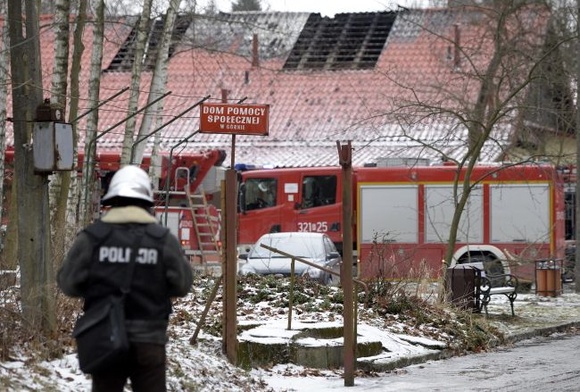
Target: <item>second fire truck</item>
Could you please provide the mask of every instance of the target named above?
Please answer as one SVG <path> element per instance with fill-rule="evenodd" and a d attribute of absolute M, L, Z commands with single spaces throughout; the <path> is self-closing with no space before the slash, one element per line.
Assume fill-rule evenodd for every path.
<path fill-rule="evenodd" d="M 407 276 L 414 271 L 427 271 L 432 277 L 440 274 L 450 231 L 450 225 L 466 171 L 450 165 L 434 166 L 362 167 L 353 169 L 354 251 L 358 258 L 358 273 L 362 277 L 387 276 Z M 476 166 L 470 177 L 471 192 L 457 230 L 457 239 L 454 249 L 453 263 L 481 261 L 500 269 L 509 262 L 511 272 L 527 280 L 533 279 L 534 261 L 551 258 L 563 259 L 565 248 L 565 211 L 563 185 L 560 173 L 553 166 L 541 164 L 511 165 L 492 164 Z M 290 231 L 310 231 L 327 233 L 341 250 L 342 246 L 342 188 L 340 168 L 336 167 L 250 170 L 242 173 L 238 242 L 243 253 L 264 233 Z"/>

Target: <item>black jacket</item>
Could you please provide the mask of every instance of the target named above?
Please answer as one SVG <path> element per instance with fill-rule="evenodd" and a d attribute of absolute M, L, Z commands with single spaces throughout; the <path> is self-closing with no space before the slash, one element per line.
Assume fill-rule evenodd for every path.
<path fill-rule="evenodd" d="M 170 298 L 188 294 L 192 284 L 192 270 L 184 256 L 179 241 L 144 210 L 138 207 L 118 207 L 110 210 L 101 220 L 90 225 L 78 235 L 67 255 L 57 277 L 58 285 L 66 295 L 85 298 L 84 309 L 88 309 L 95 303 L 111 295 L 121 295 L 120 290 L 126 280 L 130 257 L 137 238 L 137 256 L 129 293 L 126 299 L 125 307 L 129 337 L 129 341 L 165 344 L 167 340 L 166 332 L 171 306 Z"/>

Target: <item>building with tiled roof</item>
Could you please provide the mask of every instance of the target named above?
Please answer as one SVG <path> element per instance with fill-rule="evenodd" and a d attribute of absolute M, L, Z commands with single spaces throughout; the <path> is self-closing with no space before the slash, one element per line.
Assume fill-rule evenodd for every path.
<path fill-rule="evenodd" d="M 493 52 L 488 19 L 481 8 L 449 8 L 338 14 L 333 18 L 307 13 L 257 12 L 221 13 L 214 16 L 181 16 L 176 23 L 168 68 L 167 91 L 172 92 L 165 98 L 162 121 L 168 121 L 209 95 L 207 102 L 256 103 L 270 105 L 269 136 L 237 135 L 235 146 L 236 162 L 273 167 L 338 165 L 337 142 L 353 141 L 353 165 L 378 164 L 393 161 L 425 159 L 434 162 L 444 159 L 460 159 L 467 153 L 469 132 L 468 111 L 472 110 Z M 515 101 L 521 108 L 534 99 L 534 110 L 525 112 L 512 105 L 496 114 L 501 116 L 484 146 L 480 161 L 508 160 L 512 152 L 525 146 L 535 151 L 545 149 L 551 140 L 570 137 L 569 126 L 542 113 L 554 113 L 556 103 L 560 103 L 559 112 L 567 112 L 560 102 L 570 102 L 565 82 L 554 88 L 549 80 L 531 86 L 542 92 L 525 87 Z M 550 12 L 542 7 L 529 5 L 515 22 L 524 33 L 518 47 L 522 51 L 504 60 L 504 71 L 495 83 L 520 84 L 540 58 L 545 58 Z M 106 99 L 130 84 L 133 46 L 138 18 L 129 17 L 107 23 L 101 83 L 101 98 Z M 202 133 L 192 136 L 199 128 L 199 109 L 195 108 L 174 121 L 159 132 L 161 151 L 167 151 L 187 138 L 178 151 L 199 151 L 218 148 L 229 151 L 233 142 L 231 135 Z M 106 130 L 127 116 L 128 93 L 124 93 L 99 109 L 99 132 Z M 152 26 L 141 86 L 140 106 L 145 105 L 154 59 L 159 21 Z M 51 29 L 43 29 L 41 40 L 45 87 L 50 83 L 53 36 Z M 81 111 L 89 109 L 86 102 L 91 41 L 91 24 L 85 30 Z M 120 126 L 97 140 L 98 151 L 121 151 L 124 127 Z M 489 99 L 501 102 L 511 85 Z M 84 142 L 84 123 L 79 122 L 80 148 Z M 150 154 L 154 143 L 147 140 L 146 154 Z M 41 23 L 48 25 L 52 20 L 46 17 Z"/>

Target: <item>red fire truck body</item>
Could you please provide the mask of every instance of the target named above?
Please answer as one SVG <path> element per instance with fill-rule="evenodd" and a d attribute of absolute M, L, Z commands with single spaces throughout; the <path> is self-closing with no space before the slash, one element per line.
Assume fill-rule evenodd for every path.
<path fill-rule="evenodd" d="M 155 188 L 155 204 L 154 209 L 156 217 L 179 239 L 186 255 L 194 261 L 206 262 L 210 257 L 212 261 L 219 259 L 219 247 L 220 215 L 217 202 L 213 197 L 220 187 L 217 169 L 227 156 L 223 150 L 209 150 L 209 151 L 171 156 L 171 162 L 169 155 L 162 155 L 160 168 L 159 183 Z M 100 185 L 103 193 L 108 186 L 112 174 L 119 169 L 120 156 L 116 153 L 99 153 L 97 157 L 97 165 L 95 169 L 101 179 Z M 150 171 L 151 161 L 150 156 L 145 156 L 140 166 L 146 171 Z"/>
<path fill-rule="evenodd" d="M 427 270 L 432 278 L 441 273 L 456 201 L 462 191 L 462 181 L 465 170 L 459 172 L 458 194 L 454 197 L 454 181 L 458 174 L 457 166 L 437 166 L 391 167 L 362 167 L 353 169 L 354 238 L 360 276 L 366 277 L 385 276 L 389 277 L 408 276 L 412 271 Z M 503 263 L 510 262 L 510 271 L 525 279 L 533 280 L 534 260 L 564 257 L 564 197 L 561 176 L 551 165 L 477 165 L 470 178 L 474 185 L 458 227 L 453 263 L 499 260 Z M 342 250 L 342 189 L 340 168 L 327 167 L 323 168 L 297 168 L 246 171 L 242 173 L 238 243 L 242 252 L 248 249 L 263 233 L 281 231 L 311 231 L 326 232 Z"/>

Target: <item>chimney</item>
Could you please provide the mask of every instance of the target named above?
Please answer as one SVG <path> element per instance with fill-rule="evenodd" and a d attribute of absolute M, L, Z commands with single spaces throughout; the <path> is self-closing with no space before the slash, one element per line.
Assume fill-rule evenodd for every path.
<path fill-rule="evenodd" d="M 258 40 L 258 36 L 255 32 L 253 35 L 252 44 L 252 67 L 255 68 L 259 67 L 259 55 L 258 44 L 259 44 Z"/>
<path fill-rule="evenodd" d="M 228 99 L 229 90 L 222 88 L 221 91 L 221 97 L 222 103 L 227 103 Z"/>
<path fill-rule="evenodd" d="M 454 69 L 458 70 L 459 69 L 461 64 L 460 59 L 460 32 L 459 25 L 455 23 L 454 28 L 454 56 L 453 60 L 454 64 Z"/>

